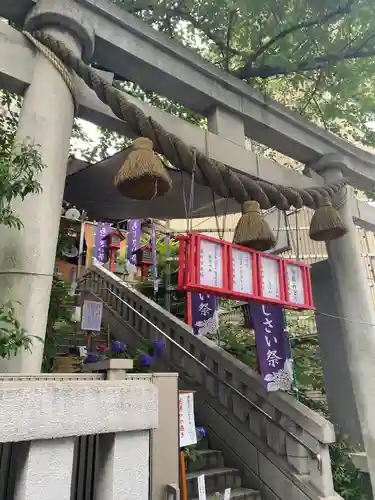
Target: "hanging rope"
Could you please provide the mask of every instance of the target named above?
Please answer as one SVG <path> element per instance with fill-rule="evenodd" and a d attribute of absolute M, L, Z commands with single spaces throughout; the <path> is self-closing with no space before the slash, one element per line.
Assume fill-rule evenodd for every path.
<path fill-rule="evenodd" d="M 78 103 L 76 97 L 76 92 L 74 82 L 71 74 L 64 65 L 61 61 L 59 57 L 57 57 L 53 51 L 34 37 L 28 32 L 24 31 L 23 34 L 39 51 L 42 54 L 47 58 L 59 73 L 71 93 L 74 105 L 75 114 L 78 109 Z"/>
<path fill-rule="evenodd" d="M 219 219 L 216 202 L 216 199 L 214 191 L 212 191 L 212 196 L 214 215 L 215 221 L 218 235 L 220 240 L 224 240 L 225 234 L 226 223 L 227 211 L 227 199 L 225 199 L 225 203 L 223 219 L 223 226 L 221 230 L 220 226 Z"/>
<path fill-rule="evenodd" d="M 44 33 L 37 31 L 32 34 L 24 32 L 25 36 L 41 51 L 39 42 L 45 46 L 69 68 L 75 71 L 96 94 L 102 102 L 108 105 L 116 116 L 127 123 L 135 135 L 145 137 L 151 140 L 156 151 L 166 157 L 171 164 L 191 175 L 193 167 L 193 149 L 176 136 L 167 132 L 161 125 L 150 117 L 146 116 L 142 110 L 128 100 L 125 93 L 115 88 L 95 71 L 72 53 L 63 43 Z M 196 162 L 195 181 L 202 185 L 211 187 L 218 196 L 225 198 L 234 198 L 240 205 L 249 200 L 257 201 L 262 209 L 269 209 L 275 206 L 281 210 L 288 210 L 292 206 L 298 209 L 304 206 L 314 209 L 332 204 L 333 197 L 346 185 L 345 181 L 327 186 L 301 189 L 276 185 L 232 171 L 228 166 L 208 158 L 203 153 L 196 151 Z M 49 51 L 42 51 L 47 58 L 52 59 Z"/>
<path fill-rule="evenodd" d="M 196 150 L 194 150 L 194 159 L 193 168 L 190 185 L 189 200 L 189 205 L 187 202 L 184 183 L 183 172 L 181 172 L 181 182 L 183 198 L 184 206 L 186 221 L 186 232 L 192 232 L 193 228 L 193 220 L 194 198 L 194 189 L 195 167 L 196 163 L 195 162 L 195 158 Z"/>

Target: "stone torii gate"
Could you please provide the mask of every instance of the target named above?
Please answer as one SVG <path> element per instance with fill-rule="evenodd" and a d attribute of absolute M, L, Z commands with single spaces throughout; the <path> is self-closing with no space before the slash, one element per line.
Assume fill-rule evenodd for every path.
<path fill-rule="evenodd" d="M 227 165 L 233 170 L 277 184 L 299 188 L 322 186 L 326 183 L 339 181 L 345 176 L 353 187 L 367 190 L 375 184 L 374 156 L 305 121 L 276 102 L 268 100 L 242 82 L 222 73 L 178 45 L 105 0 L 1 0 L 0 15 L 31 31 L 40 30 L 63 42 L 77 56 L 88 62 L 92 60 L 112 73 L 120 75 L 178 102 L 208 118 L 208 131 L 196 127 L 148 105 L 138 102 L 138 106 L 166 129 L 209 157 Z M 17 136 L 18 143 L 28 138 L 40 146 L 42 158 L 47 167 L 40 176 L 43 192 L 14 205 L 24 224 L 20 232 L 0 227 L 0 301 L 17 300 L 22 304 L 19 312 L 21 324 L 31 334 L 43 337 L 45 332 L 68 155 L 74 115 L 74 104 L 71 93 L 57 70 L 43 55 L 34 49 L 20 32 L 3 23 L 0 27 L 0 87 L 24 96 Z M 375 210 L 367 204 L 354 201 L 351 197 L 339 211 L 349 231 L 343 238 L 327 243 L 332 279 L 340 310 L 348 321 L 343 321 L 342 328 L 367 457 L 370 474 L 375 477 L 375 347 L 375 315 L 365 276 L 354 224 L 370 230 L 375 229 Z M 123 121 L 119 119 L 76 77 L 76 94 L 78 102 L 78 116 L 130 137 L 134 135 Z M 245 149 L 245 135 L 305 164 L 305 176 Z M 37 342 L 32 349 L 1 365 L 2 370 L 35 374 L 40 371 L 43 345 Z"/>

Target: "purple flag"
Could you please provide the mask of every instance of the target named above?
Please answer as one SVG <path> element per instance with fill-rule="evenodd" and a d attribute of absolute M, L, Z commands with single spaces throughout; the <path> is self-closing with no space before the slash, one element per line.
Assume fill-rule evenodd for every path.
<path fill-rule="evenodd" d="M 99 263 L 103 264 L 108 261 L 108 240 L 104 239 L 107 235 L 111 233 L 111 227 L 109 223 L 102 223 L 98 224 L 95 236 L 95 241 L 94 256 Z"/>
<path fill-rule="evenodd" d="M 127 259 L 131 264 L 136 265 L 136 255 L 133 253 L 140 248 L 141 226 L 141 220 L 129 220 L 128 222 L 127 255 Z"/>
<path fill-rule="evenodd" d="M 293 369 L 291 351 L 288 337 L 288 333 L 285 328 L 285 321 L 283 308 L 277 305 L 267 305 L 255 303 L 250 303 L 250 311 L 255 333 L 259 368 L 263 381 L 266 392 L 273 392 L 278 390 L 287 391 L 291 391 L 293 384 Z"/>
<path fill-rule="evenodd" d="M 151 238 L 152 256 L 152 267 L 153 277 L 154 293 L 156 294 L 158 290 L 158 279 L 157 258 L 156 237 L 156 229 L 155 224 L 156 223 L 152 222 L 152 234 Z"/>
<path fill-rule="evenodd" d="M 219 303 L 217 297 L 211 294 L 200 292 L 191 292 L 192 312 L 192 322 L 193 334 L 201 336 L 216 333 L 219 326 Z"/>

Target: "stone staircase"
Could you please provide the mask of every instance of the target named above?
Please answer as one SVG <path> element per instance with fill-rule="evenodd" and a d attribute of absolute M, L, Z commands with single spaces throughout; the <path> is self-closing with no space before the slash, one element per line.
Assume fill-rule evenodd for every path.
<path fill-rule="evenodd" d="M 329 452 L 329 446 L 335 439 L 333 426 L 319 414 L 311 410 L 287 394 L 280 393 L 266 394 L 258 374 L 208 340 L 195 337 L 188 326 L 107 270 L 93 266 L 85 276 L 80 286 L 83 298 L 101 299 L 103 303 L 103 324 L 110 329 L 113 338 L 123 341 L 133 350 L 141 348 L 144 343 L 164 338 L 166 347 L 163 357 L 154 367 L 155 371 L 169 371 L 179 373 L 179 389 L 195 391 L 194 404 L 196 419 L 205 429 L 209 437 L 209 443 L 200 451 L 198 461 L 189 464 L 187 473 L 189 500 L 198 498 L 197 477 L 204 472 L 206 479 L 207 498 L 213 500 L 219 491 L 222 499 L 226 488 L 231 487 L 231 498 L 259 500 L 337 500 L 341 498 L 334 490 Z"/>
<path fill-rule="evenodd" d="M 226 488 L 231 488 L 231 499 L 244 500 L 261 500 L 261 495 L 259 491 L 242 487 L 242 479 L 240 471 L 234 468 L 225 467 L 223 454 L 220 450 L 203 449 L 199 449 L 196 461 L 189 460 L 187 466 L 187 491 L 189 500 L 198 500 L 198 487 L 197 478 L 204 473 L 207 496 L 207 500 L 223 500 L 224 496 L 224 492 Z M 220 497 L 216 496 L 220 492 Z"/>

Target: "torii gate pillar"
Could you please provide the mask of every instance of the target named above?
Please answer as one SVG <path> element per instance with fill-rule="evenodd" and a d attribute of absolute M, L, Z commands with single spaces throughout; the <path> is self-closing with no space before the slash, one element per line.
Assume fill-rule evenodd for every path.
<path fill-rule="evenodd" d="M 348 234 L 339 239 L 327 242 L 327 248 L 335 301 L 338 313 L 343 319 L 340 324 L 347 361 L 351 383 L 365 450 L 367 455 L 368 469 L 371 479 L 373 491 L 375 491 L 375 346 L 375 310 L 365 272 L 364 262 L 362 257 L 358 238 L 351 211 L 351 203 L 352 195 L 351 188 L 348 188 L 348 200 L 339 210 L 341 216 L 349 230 Z M 343 178 L 341 166 L 343 160 L 335 155 L 328 155 L 319 162 L 323 168 L 319 172 L 324 178 L 327 183 L 339 182 Z M 330 331 L 320 332 L 320 335 L 330 335 Z"/>
<path fill-rule="evenodd" d="M 23 202 L 17 200 L 13 206 L 25 226 L 21 231 L 0 227 L 0 303 L 5 303 L 10 300 L 19 301 L 18 316 L 21 324 L 29 334 L 40 337 L 44 342 L 55 258 L 70 141 L 74 116 L 74 106 L 72 96 L 58 71 L 42 54 L 36 54 L 35 58 L 33 79 L 25 94 L 19 122 L 16 140 L 18 144 L 28 140 L 38 146 L 43 162 L 46 166 L 39 178 L 43 191 L 37 195 L 27 197 Z M 27 17 L 25 29 L 32 31 L 37 29 L 46 31 L 61 41 L 78 56 L 84 55 L 87 60 L 91 57 L 94 46 L 94 35 L 92 30 L 82 18 L 76 3 L 69 0 L 40 0 Z M 16 357 L 6 361 L 0 360 L 0 372 L 40 373 L 43 354 L 43 342 L 34 340 L 31 352 L 23 351 Z"/>

